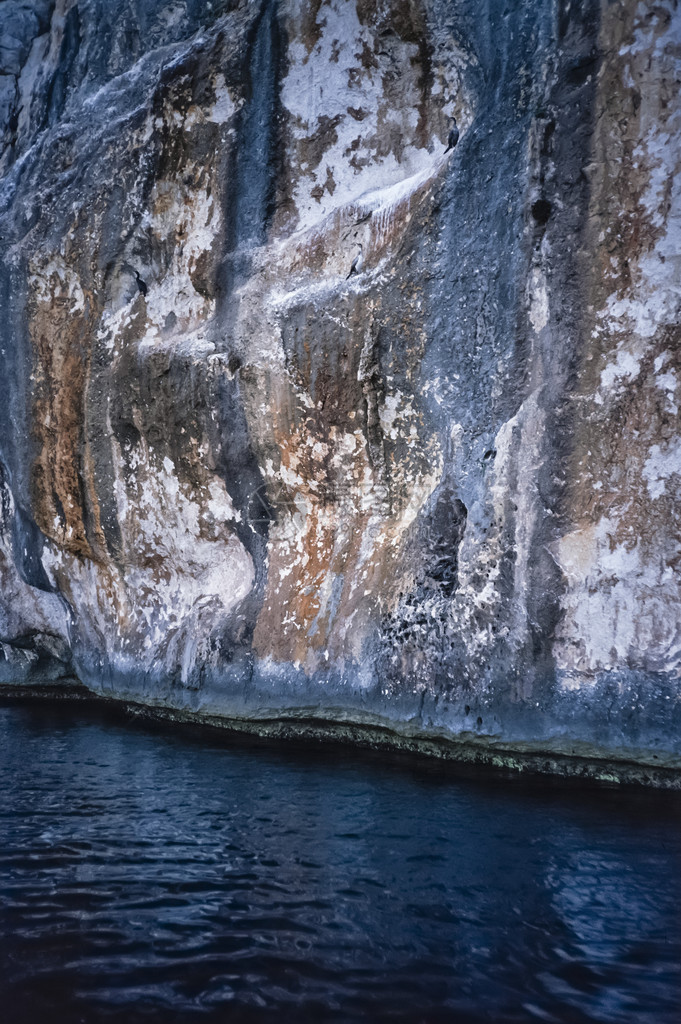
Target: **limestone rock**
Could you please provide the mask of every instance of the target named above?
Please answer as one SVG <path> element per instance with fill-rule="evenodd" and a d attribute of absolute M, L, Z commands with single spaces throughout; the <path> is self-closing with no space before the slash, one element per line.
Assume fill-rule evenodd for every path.
<path fill-rule="evenodd" d="M 681 14 L 673 0 L 646 3 L 437 0 L 215 0 L 211 3 L 99 0 L 21 3 L 0 4 L 0 396 L 0 680 L 33 680 L 75 674 L 95 692 L 235 720 L 273 718 L 375 724 L 402 736 L 681 766 L 680 490 L 681 250 Z M 462 133 L 455 151 L 444 152 L 453 115 Z M 347 279 L 360 243 L 363 269 Z"/>

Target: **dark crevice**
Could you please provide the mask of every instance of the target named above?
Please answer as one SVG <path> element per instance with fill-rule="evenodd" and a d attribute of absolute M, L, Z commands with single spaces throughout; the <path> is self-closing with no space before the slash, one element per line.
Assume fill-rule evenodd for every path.
<path fill-rule="evenodd" d="M 222 298 L 228 298 L 237 282 L 248 277 L 250 262 L 246 251 L 264 243 L 276 206 L 276 193 L 280 172 L 278 137 L 281 118 L 279 87 L 283 70 L 284 42 L 278 18 L 278 0 L 265 0 L 248 36 L 242 78 L 244 82 L 245 101 L 237 122 L 237 138 L 232 150 L 227 182 L 225 211 L 226 229 L 225 248 L 227 256 L 222 279 Z"/>
<path fill-rule="evenodd" d="M 424 583 L 429 588 L 434 588 L 447 597 L 451 597 L 458 584 L 458 557 L 466 526 L 468 511 L 466 506 L 460 498 L 455 496 L 453 488 L 444 484 L 423 517 L 421 527 L 424 574 Z"/>
<path fill-rule="evenodd" d="M 541 226 L 545 225 L 548 221 L 552 210 L 552 204 L 547 200 L 543 198 L 539 198 L 533 203 L 531 209 L 532 215 L 536 222 Z"/>
<path fill-rule="evenodd" d="M 54 587 L 50 584 L 41 560 L 44 538 L 42 533 L 32 517 L 17 505 L 12 523 L 12 537 L 13 557 L 21 578 L 26 584 L 47 592 L 54 592 Z"/>
<path fill-rule="evenodd" d="M 590 185 L 581 170 L 591 151 L 595 119 L 596 83 L 601 58 L 593 46 L 599 32 L 600 8 L 597 0 L 582 0 L 578 3 L 563 3 L 559 6 L 557 30 L 561 41 L 561 59 L 544 100 L 546 123 L 540 128 L 537 177 L 539 195 L 530 208 L 536 227 L 533 243 L 536 248 L 545 233 L 554 251 L 562 250 L 562 255 L 552 268 L 550 329 L 545 344 L 554 346 L 558 322 L 563 353 L 560 362 L 555 359 L 551 346 L 542 356 L 552 365 L 542 400 L 548 414 L 546 458 L 538 474 L 538 487 L 544 507 L 553 511 L 539 523 L 534 542 L 537 555 L 530 565 L 528 656 L 532 662 L 536 679 L 550 680 L 554 676 L 552 640 L 560 615 L 561 576 L 548 552 L 560 526 L 561 508 L 565 499 L 563 482 L 568 476 L 556 470 L 570 457 L 574 427 L 575 404 L 565 401 L 576 372 L 585 333 L 583 316 L 588 304 L 578 253 L 584 243 L 590 201 Z"/>
<path fill-rule="evenodd" d="M 224 246 L 225 257 L 218 273 L 217 302 L 222 343 L 227 340 L 230 378 L 220 378 L 212 404 L 219 412 L 217 422 L 208 421 L 208 432 L 218 471 L 241 518 L 235 526 L 236 535 L 252 557 L 256 577 L 252 591 L 239 610 L 243 623 L 235 650 L 244 651 L 249 643 L 262 599 L 266 575 L 267 536 L 275 515 L 249 434 L 242 392 L 244 370 L 241 357 L 229 343 L 238 315 L 238 304 L 234 299 L 234 290 L 251 276 L 251 250 L 264 244 L 276 209 L 277 187 L 281 179 L 283 150 L 279 137 L 283 118 L 280 97 L 280 84 L 284 72 L 285 38 L 279 21 L 279 0 L 264 0 L 248 31 L 240 75 L 243 84 L 244 103 L 236 119 L 236 137 L 229 154 L 223 203 L 225 229 Z M 227 636 L 223 641 L 228 646 L 233 642 Z"/>

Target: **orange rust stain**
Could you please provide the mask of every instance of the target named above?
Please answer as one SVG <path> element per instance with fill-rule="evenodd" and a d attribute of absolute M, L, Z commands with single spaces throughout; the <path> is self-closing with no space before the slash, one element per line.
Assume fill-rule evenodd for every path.
<path fill-rule="evenodd" d="M 67 296 L 55 295 L 50 304 L 40 303 L 30 321 L 29 330 L 33 345 L 35 386 L 33 415 L 34 433 L 40 445 L 40 451 L 33 466 L 32 479 L 32 498 L 34 515 L 41 530 L 68 551 L 81 556 L 92 557 L 93 553 L 85 531 L 83 481 L 81 477 L 86 366 L 84 347 L 86 327 L 83 315 L 71 312 L 71 301 Z"/>
<path fill-rule="evenodd" d="M 399 546 L 371 542 L 368 554 L 364 552 L 366 531 L 377 510 L 382 492 L 378 480 L 376 484 L 377 499 L 371 510 L 361 510 L 369 467 L 366 445 L 358 444 L 339 476 L 332 480 L 324 467 L 311 454 L 316 439 L 322 441 L 333 454 L 341 435 L 333 429 L 321 434 L 304 426 L 291 432 L 284 420 L 273 412 L 274 438 L 280 451 L 282 474 L 296 473 L 296 484 L 270 496 L 284 517 L 294 518 L 295 498 L 307 504 L 297 532 L 289 521 L 290 534 L 277 536 L 271 545 L 266 595 L 254 636 L 254 648 L 259 654 L 312 666 L 309 659 L 320 664 L 324 650 L 335 657 L 352 654 L 370 619 L 377 614 L 399 584 L 397 558 Z M 331 604 L 330 590 L 338 588 Z"/>

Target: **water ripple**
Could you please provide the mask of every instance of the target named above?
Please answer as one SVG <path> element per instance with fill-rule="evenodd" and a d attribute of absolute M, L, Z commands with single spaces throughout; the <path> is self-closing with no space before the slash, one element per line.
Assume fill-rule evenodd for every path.
<path fill-rule="evenodd" d="M 681 1002 L 681 826 L 678 797 L 461 778 L 433 769 L 391 765 L 336 751 L 313 755 L 261 746 L 256 749 L 158 730 L 122 727 L 83 709 L 0 706 L 0 1004 L 6 1024 L 162 1021 L 166 1024 L 196 1021 L 457 1021 L 672 1024 Z"/>

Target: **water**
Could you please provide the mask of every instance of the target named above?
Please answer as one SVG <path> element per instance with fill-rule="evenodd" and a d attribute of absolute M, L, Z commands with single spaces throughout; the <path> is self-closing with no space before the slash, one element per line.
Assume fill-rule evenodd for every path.
<path fill-rule="evenodd" d="M 505 1022 L 677 1022 L 681 1003 L 681 824 L 678 795 L 485 777 L 481 780 L 431 766 L 333 748 L 315 752 L 250 744 L 108 719 L 82 706 L 0 706 L 0 1016 L 6 1024 L 60 1022 L 344 1021 Z"/>

